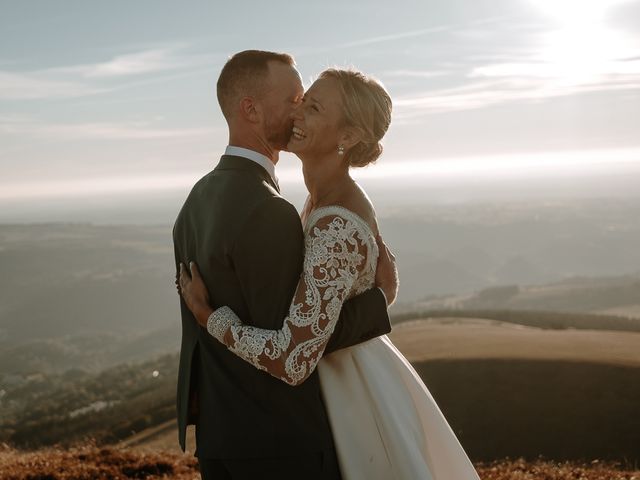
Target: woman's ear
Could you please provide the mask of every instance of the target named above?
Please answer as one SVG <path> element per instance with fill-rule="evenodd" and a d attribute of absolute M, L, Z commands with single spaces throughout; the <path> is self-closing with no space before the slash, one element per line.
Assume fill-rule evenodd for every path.
<path fill-rule="evenodd" d="M 363 136 L 359 129 L 352 127 L 346 127 L 341 130 L 339 135 L 339 139 L 338 144 L 343 145 L 346 150 L 348 150 L 357 144 L 362 140 Z"/>
<path fill-rule="evenodd" d="M 261 109 L 260 105 L 257 103 L 253 97 L 243 97 L 240 102 L 240 112 L 243 117 L 247 120 L 252 123 L 257 123 L 260 121 Z"/>

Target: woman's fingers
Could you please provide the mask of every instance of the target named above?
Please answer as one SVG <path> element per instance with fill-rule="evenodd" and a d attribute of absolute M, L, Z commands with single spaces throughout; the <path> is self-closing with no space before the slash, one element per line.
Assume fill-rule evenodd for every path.
<path fill-rule="evenodd" d="M 187 288 L 190 281 L 191 280 L 184 264 L 180 262 L 180 271 L 179 286 L 182 292 L 186 288 Z"/>
<path fill-rule="evenodd" d="M 196 263 L 192 261 L 189 264 L 192 278 L 197 279 L 195 278 L 200 279 L 201 277 L 199 270 Z"/>
<path fill-rule="evenodd" d="M 212 312 L 209 302 L 208 292 L 200 273 L 196 263 L 192 261 L 188 261 L 188 267 L 183 263 L 179 264 L 180 293 L 182 298 L 186 305 L 191 311 L 200 325 L 206 327 L 208 317 Z"/>
<path fill-rule="evenodd" d="M 395 256 L 388 247 L 379 233 L 376 237 L 376 240 L 380 254 L 385 255 L 390 259 L 395 262 L 396 258 Z"/>
<path fill-rule="evenodd" d="M 381 236 L 377 235 L 376 240 L 378 245 L 379 255 L 376 271 L 376 285 L 382 289 L 386 297 L 388 305 L 393 304 L 397 295 L 398 285 L 398 277 L 397 268 L 395 264 L 395 256 L 383 241 Z"/>
<path fill-rule="evenodd" d="M 396 258 L 392 251 L 390 250 L 386 244 L 385 243 L 385 247 L 387 251 L 387 253 L 394 262 L 396 261 Z"/>

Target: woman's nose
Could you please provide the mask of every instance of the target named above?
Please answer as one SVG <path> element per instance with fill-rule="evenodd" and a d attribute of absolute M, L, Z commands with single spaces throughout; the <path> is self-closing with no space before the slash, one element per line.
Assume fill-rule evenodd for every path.
<path fill-rule="evenodd" d="M 301 107 L 301 103 L 297 103 L 293 108 L 290 114 L 290 118 L 293 119 L 300 119 L 302 110 Z"/>

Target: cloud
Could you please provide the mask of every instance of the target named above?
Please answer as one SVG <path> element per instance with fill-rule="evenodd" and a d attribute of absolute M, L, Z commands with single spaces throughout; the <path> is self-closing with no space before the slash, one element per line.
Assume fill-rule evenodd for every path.
<path fill-rule="evenodd" d="M 470 58 L 465 76 L 459 80 L 460 86 L 423 91 L 395 99 L 396 117 L 401 123 L 428 114 L 485 108 L 506 103 L 520 103 L 541 102 L 559 97 L 597 92 L 640 89 L 640 58 L 632 54 L 640 49 L 640 37 L 613 30 L 604 25 L 590 24 L 588 28 L 582 25 L 573 25 L 536 34 L 529 39 L 529 47 L 516 56 L 507 49 L 496 51 L 482 63 L 483 58 Z"/>
<path fill-rule="evenodd" d="M 340 49 L 358 47 L 362 47 L 376 44 L 392 42 L 404 39 L 437 33 L 446 32 L 451 30 L 452 26 L 437 26 L 416 30 L 391 33 L 386 35 L 382 35 L 364 38 L 347 42 L 320 47 L 306 47 L 294 46 L 283 49 L 286 51 L 295 51 L 297 56 L 312 55 L 330 52 L 335 53 Z"/>
<path fill-rule="evenodd" d="M 50 74 L 65 74 L 78 75 L 84 78 L 105 78 L 124 77 L 173 70 L 180 68 L 191 67 L 209 60 L 210 56 L 194 55 L 182 55 L 178 52 L 183 49 L 184 45 L 176 45 L 164 48 L 147 49 L 143 51 L 116 56 L 108 61 L 64 67 L 51 68 L 45 71 Z"/>
<path fill-rule="evenodd" d="M 411 78 L 421 78 L 423 79 L 440 77 L 449 75 L 453 73 L 452 71 L 448 70 L 440 70 L 436 69 L 430 70 L 410 70 L 392 70 L 383 72 L 382 76 L 388 77 Z"/>
<path fill-rule="evenodd" d="M 0 100 L 28 100 L 50 98 L 69 98 L 93 95 L 107 91 L 105 88 L 84 84 L 80 82 L 69 80 L 54 79 L 42 73 L 17 73 L 4 71 L 0 71 Z"/>
<path fill-rule="evenodd" d="M 422 29 L 405 32 L 399 32 L 386 35 L 376 36 L 339 44 L 336 48 L 345 48 L 383 43 L 408 38 L 421 36 L 434 33 L 444 32 L 450 30 L 451 26 L 440 26 L 436 27 L 433 27 Z"/>
<path fill-rule="evenodd" d="M 176 44 L 168 47 L 147 49 L 142 51 L 115 56 L 107 61 L 51 68 L 25 72 L 0 70 L 0 100 L 20 100 L 53 99 L 83 97 L 111 92 L 128 86 L 117 82 L 134 77 L 147 77 L 147 80 L 160 81 L 173 77 L 160 77 L 151 75 L 169 71 L 174 75 L 182 76 L 208 68 L 219 57 L 209 54 L 184 54 L 185 44 Z"/>
<path fill-rule="evenodd" d="M 100 122 L 76 124 L 46 124 L 32 121 L 4 119 L 0 118 L 0 133 L 7 135 L 24 135 L 49 139 L 72 140 L 86 139 L 99 140 L 154 140 L 205 137 L 212 135 L 216 130 L 210 127 L 160 128 L 144 122 L 128 122 L 116 123 Z"/>
<path fill-rule="evenodd" d="M 629 90 L 640 89 L 640 78 L 634 76 L 615 79 L 611 78 L 607 82 L 575 85 L 558 83 L 544 79 L 518 77 L 497 79 L 497 80 L 471 82 L 459 87 L 432 90 L 413 95 L 399 97 L 394 100 L 395 118 L 401 122 L 426 115 L 448 112 L 470 110 L 484 108 L 507 103 L 525 103 L 538 102 L 558 97 L 602 91 Z"/>

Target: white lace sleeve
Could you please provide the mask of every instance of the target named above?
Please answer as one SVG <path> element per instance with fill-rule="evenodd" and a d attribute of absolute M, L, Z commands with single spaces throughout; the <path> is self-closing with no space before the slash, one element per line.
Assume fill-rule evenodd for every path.
<path fill-rule="evenodd" d="M 310 228 L 305 239 L 305 254 L 303 271 L 287 316 L 280 330 L 270 330 L 244 325 L 229 307 L 218 308 L 208 319 L 207 330 L 239 357 L 291 385 L 297 385 L 305 381 L 315 368 L 322 355 L 339 317 L 341 309 L 366 261 L 367 249 L 363 236 L 354 222 L 339 215 L 329 215 L 318 219 Z"/>

